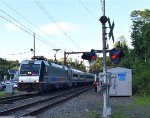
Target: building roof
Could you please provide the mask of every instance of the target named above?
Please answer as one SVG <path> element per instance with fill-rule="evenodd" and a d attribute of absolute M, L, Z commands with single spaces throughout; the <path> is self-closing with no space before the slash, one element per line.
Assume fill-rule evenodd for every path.
<path fill-rule="evenodd" d="M 11 74 L 16 74 L 18 72 L 15 70 L 8 70 L 8 73 Z"/>

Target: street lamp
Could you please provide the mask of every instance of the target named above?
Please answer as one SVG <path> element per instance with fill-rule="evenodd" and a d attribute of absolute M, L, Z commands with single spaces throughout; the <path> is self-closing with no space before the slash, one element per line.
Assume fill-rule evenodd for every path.
<path fill-rule="evenodd" d="M 54 59 L 55 57 L 55 63 L 57 63 L 56 56 L 57 52 L 62 49 L 53 49 L 55 52 Z"/>

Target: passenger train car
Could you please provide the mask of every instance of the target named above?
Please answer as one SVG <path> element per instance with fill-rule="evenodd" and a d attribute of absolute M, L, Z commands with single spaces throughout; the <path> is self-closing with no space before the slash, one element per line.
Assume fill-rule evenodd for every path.
<path fill-rule="evenodd" d="M 92 74 L 85 72 L 80 71 L 66 66 L 60 65 L 53 63 L 49 63 L 46 58 L 45 58 L 42 56 L 36 56 L 30 60 L 25 60 L 20 63 L 19 75 L 19 79 L 18 84 L 19 90 L 36 91 L 44 91 L 49 90 L 54 88 L 58 88 L 69 87 L 80 85 L 93 83 L 95 76 L 95 74 Z"/>

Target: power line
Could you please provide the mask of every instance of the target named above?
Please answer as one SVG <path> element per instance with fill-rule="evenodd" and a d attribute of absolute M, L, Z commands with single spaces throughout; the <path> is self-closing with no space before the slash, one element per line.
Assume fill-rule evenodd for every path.
<path fill-rule="evenodd" d="M 12 22 L 11 20 L 8 20 L 7 18 L 4 17 L 5 17 L 0 15 L 0 17 L 11 23 L 12 24 L 18 27 L 20 29 L 26 32 L 26 33 L 28 33 L 28 34 L 33 36 L 33 33 L 30 32 L 24 29 L 18 25 Z M 43 38 L 39 36 L 39 37 L 36 36 L 37 39 L 48 45 L 54 46 L 55 48 L 56 46 L 54 46 L 53 44 L 48 44 L 48 42 L 45 41 L 45 39 L 43 40 Z M 40 37 L 40 38 L 39 37 Z"/>
<path fill-rule="evenodd" d="M 2 10 L 0 8 L 0 11 L 12 19 L 20 25 L 23 26 L 23 27 L 31 32 L 33 32 L 31 30 L 19 22 L 11 16 Z"/>
<path fill-rule="evenodd" d="M 38 0 L 34 0 L 34 3 L 45 13 L 48 17 L 59 29 L 59 30 L 73 43 L 79 50 L 80 48 L 72 39 L 61 27 L 60 25 L 56 23 L 56 22 L 52 16 L 50 14 L 45 8 Z"/>
<path fill-rule="evenodd" d="M 40 31 L 44 34 L 51 38 L 52 39 L 58 42 L 59 44 L 60 42 L 63 46 L 64 44 L 63 45 L 60 41 L 59 43 L 58 40 L 47 34 L 43 31 L 38 28 L 37 26 L 32 23 L 26 18 L 14 9 L 5 2 L 2 0 L 3 4 L 5 5 L 12 10 L 17 14 L 27 21 L 29 23 Z"/>
<path fill-rule="evenodd" d="M 18 55 L 28 53 L 32 51 L 28 51 L 26 52 L 22 52 L 14 54 L 6 54 L 9 55 Z"/>
<path fill-rule="evenodd" d="M 55 44 L 50 43 L 39 35 L 37 34 L 36 33 L 36 38 L 43 42 L 44 43 L 50 46 L 52 46 L 56 48 L 58 46 L 53 45 Z M 37 38 L 37 36 L 38 36 L 38 37 Z"/>
<path fill-rule="evenodd" d="M 31 35 L 33 34 L 30 32 L 29 32 L 18 25 L 14 23 L 10 20 L 9 20 L 3 16 L 0 15 L 0 17 L 4 19 L 12 24 L 16 26 L 20 29 Z"/>
<path fill-rule="evenodd" d="M 94 19 L 98 19 L 97 18 L 89 9 L 81 0 L 78 1 L 82 4 L 82 5 L 91 15 Z"/>
<path fill-rule="evenodd" d="M 11 20 L 9 20 L 3 16 L 1 15 L 0 15 L 1 18 L 5 19 L 5 20 L 18 27 L 19 28 L 29 34 L 32 35 L 32 37 L 34 32 L 22 24 L 15 19 L 13 17 L 6 13 L 7 13 L 0 9 L 0 11 L 15 21 L 14 21 L 17 22 L 19 25 L 17 25 L 16 23 L 14 23 Z M 39 37 L 36 36 L 37 39 L 38 39 L 44 43 L 48 45 L 51 45 L 51 46 L 58 47 L 48 42 L 47 40 L 44 39 L 45 39 L 38 35 Z M 20 27 L 23 26 L 24 28 Z M 26 28 L 25 30 L 24 28 Z M 21 26 L 18 26 L 21 25 Z M 40 38 L 39 38 L 40 37 Z"/>

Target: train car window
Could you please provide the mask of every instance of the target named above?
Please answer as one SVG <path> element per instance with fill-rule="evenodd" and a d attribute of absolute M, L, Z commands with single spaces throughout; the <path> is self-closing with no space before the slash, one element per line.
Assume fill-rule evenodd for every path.
<path fill-rule="evenodd" d="M 73 74 L 73 77 L 78 77 L 78 74 Z"/>
<path fill-rule="evenodd" d="M 84 75 L 80 75 L 80 78 L 84 78 Z"/>
<path fill-rule="evenodd" d="M 86 75 L 86 78 L 90 79 L 94 78 L 94 77 L 90 75 Z"/>

